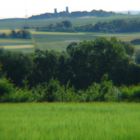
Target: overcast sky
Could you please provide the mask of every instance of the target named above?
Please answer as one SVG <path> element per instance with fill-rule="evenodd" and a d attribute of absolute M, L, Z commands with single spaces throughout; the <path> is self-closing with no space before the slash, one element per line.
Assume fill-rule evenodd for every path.
<path fill-rule="evenodd" d="M 27 15 L 29 16 L 47 12 L 53 12 L 53 9 L 56 8 L 60 11 L 64 10 L 66 6 L 69 6 L 70 11 L 83 10 L 87 10 L 89 11 L 95 9 L 101 9 L 109 11 L 121 11 L 136 10 L 140 10 L 140 0 L 0 0 L 0 18 L 20 17 L 25 17 L 25 15 Z"/>

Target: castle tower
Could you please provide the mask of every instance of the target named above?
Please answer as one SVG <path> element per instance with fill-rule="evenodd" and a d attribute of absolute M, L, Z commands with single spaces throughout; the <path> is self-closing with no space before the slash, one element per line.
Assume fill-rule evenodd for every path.
<path fill-rule="evenodd" d="M 66 7 L 66 13 L 69 13 L 69 7 Z"/>
<path fill-rule="evenodd" d="M 54 9 L 54 14 L 57 14 L 57 8 Z"/>

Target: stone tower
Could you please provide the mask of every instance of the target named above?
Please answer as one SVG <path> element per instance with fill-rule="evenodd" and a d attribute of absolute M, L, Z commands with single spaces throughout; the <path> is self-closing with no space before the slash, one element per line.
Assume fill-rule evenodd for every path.
<path fill-rule="evenodd" d="M 66 13 L 69 13 L 69 7 L 66 7 Z"/>
<path fill-rule="evenodd" d="M 57 8 L 54 9 L 54 14 L 57 14 Z"/>

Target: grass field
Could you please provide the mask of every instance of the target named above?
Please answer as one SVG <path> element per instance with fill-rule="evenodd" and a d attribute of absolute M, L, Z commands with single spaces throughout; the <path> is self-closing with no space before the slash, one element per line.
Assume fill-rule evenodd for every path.
<path fill-rule="evenodd" d="M 140 140 L 140 135 L 139 131 L 140 125 L 140 104 L 130 103 L 129 104 L 125 103 L 91 103 L 85 104 L 81 103 L 73 103 L 69 104 L 63 103 L 54 103 L 50 104 L 46 103 L 30 103 L 28 104 L 0 104 L 0 139 L 3 140 Z"/>
<path fill-rule="evenodd" d="M 32 42 L 32 40 L 24 39 L 0 39 L 0 48 L 1 48 L 12 51 L 19 51 L 28 53 L 29 52 L 33 52 L 34 48 L 34 46 Z"/>
<path fill-rule="evenodd" d="M 55 32 L 37 32 L 33 31 L 32 34 L 33 34 L 34 42 L 35 46 L 41 49 L 46 50 L 44 49 L 59 51 L 65 51 L 67 46 L 72 42 L 79 42 L 85 40 L 93 40 L 98 37 L 108 37 L 106 38 L 114 37 L 118 38 L 120 40 L 127 42 L 129 42 L 134 39 L 140 38 L 140 33 L 121 34 L 116 34 L 100 33 L 81 33 L 83 32 L 75 33 L 71 33 Z M 138 50 L 138 46 L 137 44 L 137 48 Z"/>
<path fill-rule="evenodd" d="M 33 31 L 32 29 L 31 34 L 32 32 L 33 39 L 32 40 L 16 39 L 0 39 L 0 47 L 3 48 L 13 51 L 31 52 L 33 52 L 35 46 L 35 48 L 38 48 L 44 50 L 51 50 L 60 51 L 65 51 L 67 46 L 72 42 L 77 42 L 85 40 L 93 40 L 98 37 L 106 37 L 110 38 L 111 37 L 115 37 L 123 41 L 129 42 L 134 39 L 140 38 L 140 33 L 120 34 L 116 34 L 98 33 L 81 33 L 83 32 L 75 33 L 55 32 L 41 32 Z M 0 32 L 8 32 L 8 30 L 0 30 Z M 138 46 L 137 44 L 136 49 L 139 49 L 139 45 Z"/>

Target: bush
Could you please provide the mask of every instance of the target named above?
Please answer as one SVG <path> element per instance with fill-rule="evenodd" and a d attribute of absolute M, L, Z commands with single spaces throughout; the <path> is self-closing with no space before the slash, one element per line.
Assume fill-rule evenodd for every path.
<path fill-rule="evenodd" d="M 35 96 L 33 96 L 32 92 L 30 90 L 26 89 L 21 89 L 15 88 L 13 84 L 8 80 L 4 78 L 0 79 L 0 102 L 26 102 L 33 101 L 35 100 Z"/>
<path fill-rule="evenodd" d="M 15 92 L 14 85 L 8 80 L 4 78 L 0 79 L 0 100 L 1 102 L 6 101 L 7 101 L 7 98 L 9 95 L 10 94 L 14 92 Z"/>
<path fill-rule="evenodd" d="M 112 81 L 109 80 L 108 75 L 105 74 L 102 79 L 100 85 L 100 92 L 99 90 L 100 94 L 99 99 L 97 100 L 102 101 L 119 101 L 120 99 L 120 93 L 118 89 L 116 89 L 118 88 L 114 86 Z"/>
<path fill-rule="evenodd" d="M 100 100 L 100 85 L 96 83 L 92 84 L 85 92 L 85 93 L 87 96 L 86 101 L 89 102 L 96 101 Z M 82 94 L 82 98 L 83 97 L 86 95 Z"/>
<path fill-rule="evenodd" d="M 66 87 L 60 84 L 59 81 L 55 80 L 51 79 L 53 80 L 50 80 L 50 81 L 47 88 L 47 101 L 51 102 L 53 101 L 62 102 L 66 102 L 75 101 L 77 100 L 76 95 L 73 88 L 71 87 L 68 86 L 70 85 L 66 85 Z"/>
<path fill-rule="evenodd" d="M 114 86 L 112 82 L 113 81 L 111 81 L 108 79 L 108 75 L 104 75 L 100 84 L 95 83 L 90 86 L 85 92 L 86 93 L 83 93 L 81 97 L 82 97 L 83 100 L 83 97 L 86 97 L 86 100 L 84 99 L 86 102 L 99 101 L 120 101 L 120 92 L 117 87 Z"/>
<path fill-rule="evenodd" d="M 61 85 L 59 81 L 57 80 L 52 79 L 52 81 L 51 79 L 47 85 L 47 83 L 41 84 L 36 87 L 32 89 L 32 92 L 34 96 L 35 101 L 40 101 L 38 102 L 42 101 L 55 102 L 64 102 L 77 101 L 77 97 L 74 91 L 74 88 L 73 88 L 68 85 L 65 86 Z"/>
<path fill-rule="evenodd" d="M 124 101 L 137 101 L 135 102 L 140 101 L 140 85 L 136 85 L 134 86 L 127 87 L 125 86 L 120 88 L 121 92 L 121 100 Z"/>
<path fill-rule="evenodd" d="M 79 92 L 78 101 L 85 102 L 100 101 L 120 101 L 121 97 L 121 93 L 118 88 L 113 85 L 112 81 L 108 80 L 108 76 L 106 75 L 104 75 L 100 84 L 94 83 L 90 86 L 89 86 L 87 90 L 83 91 L 85 90 L 80 90 Z"/>
<path fill-rule="evenodd" d="M 59 96 L 61 96 L 60 91 L 60 84 L 57 80 L 51 79 L 53 80 L 50 80 L 49 84 L 48 82 L 47 91 L 46 98 L 48 102 L 52 102 L 54 101 L 61 100 L 57 98 L 63 98 Z"/>
<path fill-rule="evenodd" d="M 50 102 L 59 101 L 63 101 L 64 99 L 65 90 L 64 86 L 61 86 L 59 82 L 59 81 L 53 79 L 51 80 L 50 80 L 48 84 L 46 83 L 41 84 L 32 89 L 33 95 L 35 96 L 35 100 L 38 101 L 46 101 Z"/>
<path fill-rule="evenodd" d="M 32 92 L 34 96 L 35 101 L 39 102 L 46 101 L 47 101 L 46 97 L 47 93 L 47 85 L 45 84 L 41 84 L 39 85 L 38 85 L 32 89 Z"/>
<path fill-rule="evenodd" d="M 15 92 L 11 93 L 8 97 L 8 101 L 11 102 L 30 102 L 35 101 L 35 97 L 30 90 L 26 89 L 16 89 Z"/>
<path fill-rule="evenodd" d="M 69 84 L 67 84 L 65 88 L 64 101 L 65 102 L 73 102 L 80 101 L 78 100 L 78 96 L 75 92 L 75 90 L 72 86 L 71 88 Z"/>

